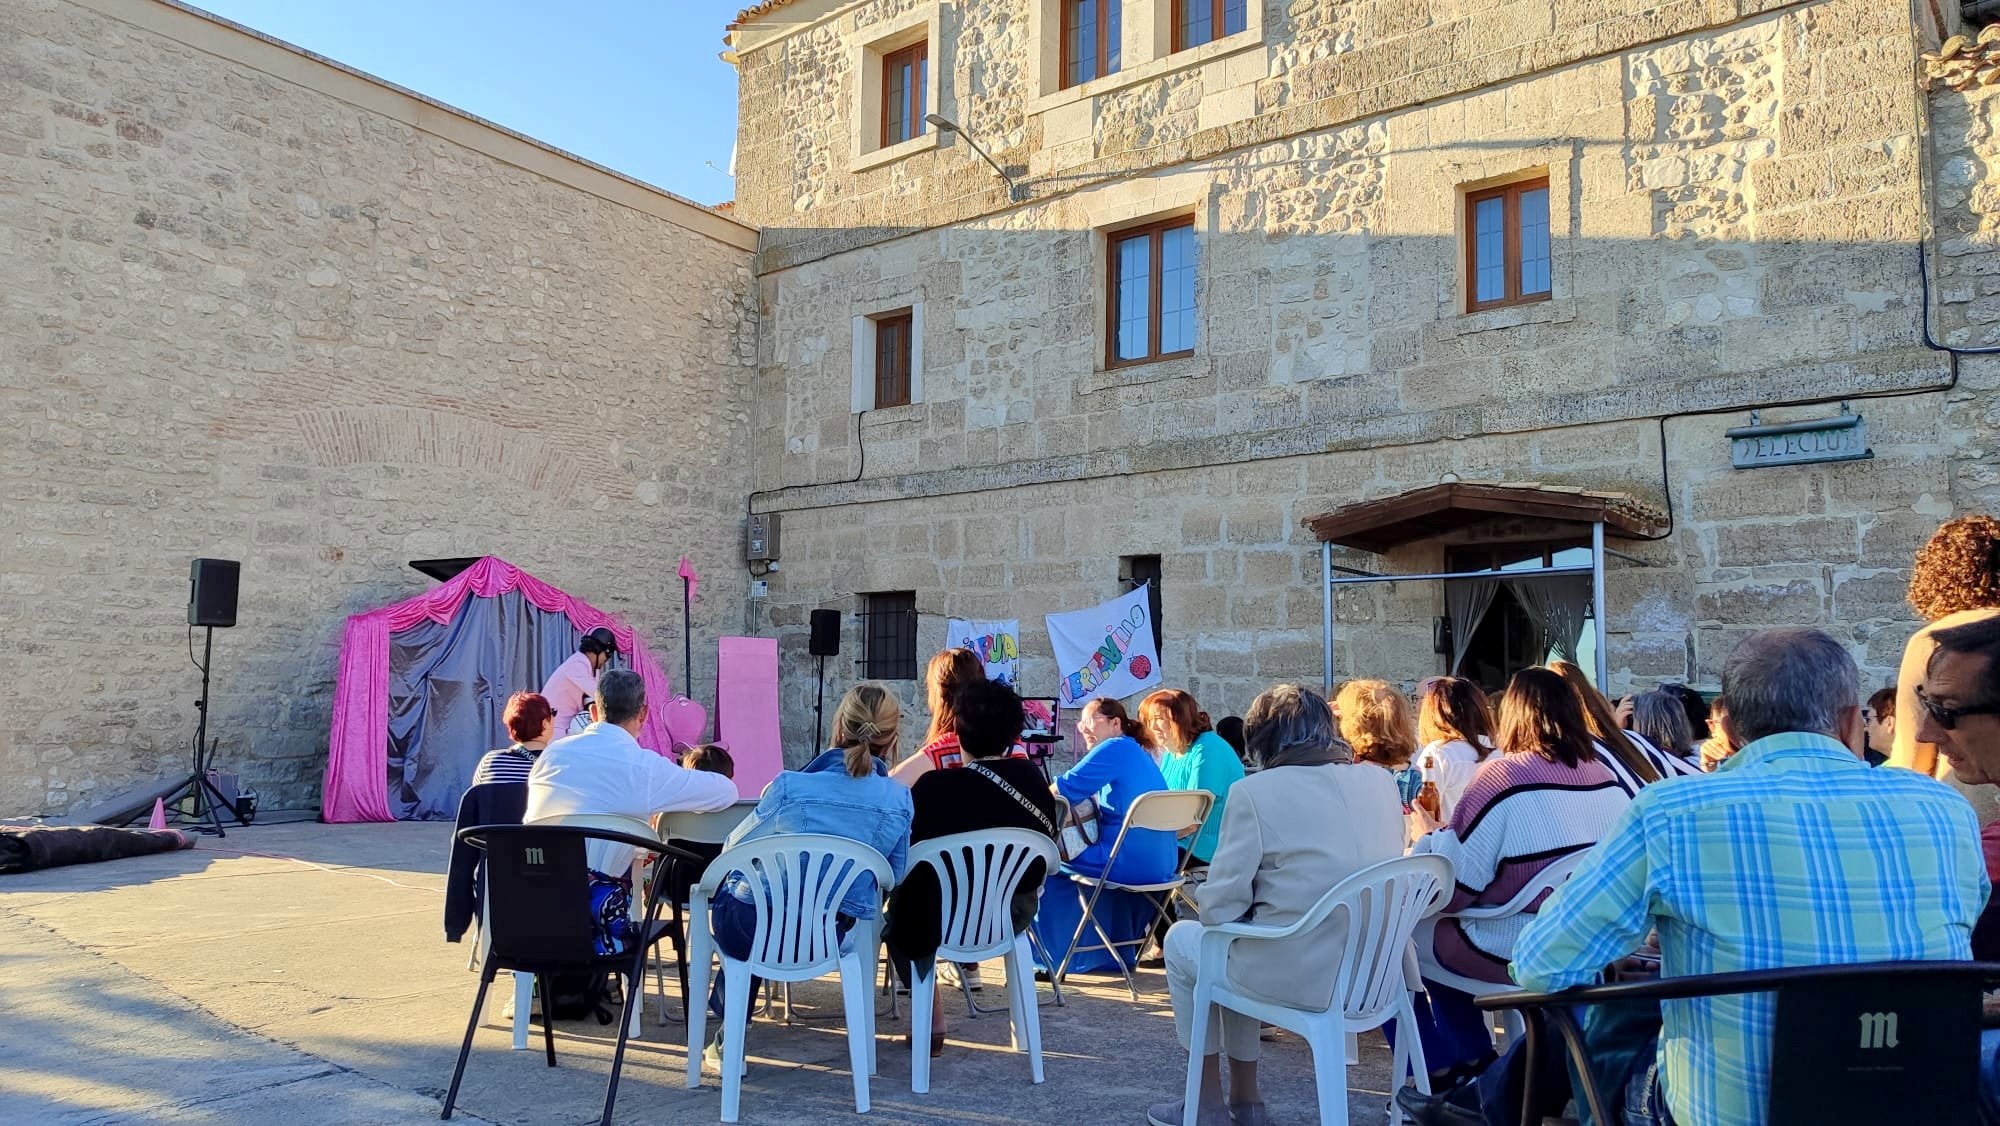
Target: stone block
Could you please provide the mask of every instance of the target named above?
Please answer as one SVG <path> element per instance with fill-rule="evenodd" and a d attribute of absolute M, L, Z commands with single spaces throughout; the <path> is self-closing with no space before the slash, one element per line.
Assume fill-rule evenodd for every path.
<path fill-rule="evenodd" d="M 1788 522 L 1760 521 L 1718 527 L 1715 531 L 1715 565 L 1722 567 L 1752 567 L 1855 562 L 1858 552 L 1858 523 L 1853 517 L 1822 517 Z"/>
<path fill-rule="evenodd" d="M 1907 572 L 1879 572 L 1836 578 L 1833 591 L 1833 620 L 1849 624 L 1869 621 L 1906 619 L 1913 614 L 1907 602 Z"/>
<path fill-rule="evenodd" d="M 1702 622 L 1768 626 L 1817 624 L 1825 619 L 1824 607 L 1825 593 L 1818 581 L 1810 579 L 1793 579 L 1779 582 L 1746 582 L 1726 586 L 1702 585 L 1697 588 L 1697 612 Z M 1850 616 L 1837 607 L 1834 616 L 1844 618 Z"/>

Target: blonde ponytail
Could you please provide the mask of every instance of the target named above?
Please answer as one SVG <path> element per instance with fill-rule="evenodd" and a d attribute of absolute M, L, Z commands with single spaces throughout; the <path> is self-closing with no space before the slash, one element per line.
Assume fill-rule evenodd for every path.
<path fill-rule="evenodd" d="M 838 703 L 833 720 L 834 746 L 844 751 L 844 764 L 851 777 L 865 777 L 873 771 L 875 758 L 893 761 L 897 749 L 900 708 L 893 696 L 879 684 L 865 683 L 848 690 Z"/>

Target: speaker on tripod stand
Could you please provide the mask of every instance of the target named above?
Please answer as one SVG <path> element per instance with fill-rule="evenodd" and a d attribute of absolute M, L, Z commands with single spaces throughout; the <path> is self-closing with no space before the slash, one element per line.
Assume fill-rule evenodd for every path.
<path fill-rule="evenodd" d="M 823 709 L 825 657 L 838 655 L 840 648 L 841 614 L 835 609 L 813 609 L 810 614 L 809 654 L 818 657 L 818 683 L 815 708 L 816 726 L 815 748 L 823 746 Z"/>
<path fill-rule="evenodd" d="M 198 718 L 192 758 L 192 774 L 169 793 L 169 803 L 186 794 L 193 798 L 197 815 L 205 807 L 212 829 L 218 837 L 226 836 L 221 823 L 221 811 L 225 810 L 241 825 L 248 825 L 232 796 L 225 794 L 207 767 L 215 748 L 207 740 L 214 629 L 234 627 L 236 621 L 241 562 L 230 560 L 198 558 L 191 562 L 188 619 L 190 630 L 198 626 L 205 630 L 200 668 L 202 676 L 201 694 L 196 703 Z"/>

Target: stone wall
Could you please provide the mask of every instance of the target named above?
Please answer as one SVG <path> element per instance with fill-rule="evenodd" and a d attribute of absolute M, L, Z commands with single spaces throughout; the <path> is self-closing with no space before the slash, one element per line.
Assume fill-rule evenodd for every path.
<path fill-rule="evenodd" d="M 795 99 L 763 99 L 762 84 L 841 57 L 865 4 L 745 55 L 743 198 L 764 232 L 757 509 L 784 512 L 786 556 L 763 616 L 801 654 L 806 609 L 873 590 L 917 590 L 923 651 L 943 639 L 943 615 L 1020 615 L 1029 690 L 1053 684 L 1040 615 L 1114 596 L 1120 555 L 1162 554 L 1166 672 L 1221 716 L 1275 679 L 1321 679 L 1316 545 L 1297 522 L 1326 509 L 1459 477 L 1620 488 L 1675 512 L 1674 535 L 1659 544 L 1621 545 L 1644 565 L 1612 565 L 1611 686 L 1687 678 L 1711 687 L 1729 644 L 1756 625 L 1819 622 L 1853 643 L 1871 678 L 1885 678 L 1912 624 L 1900 593 L 1909 554 L 1940 518 L 1966 505 L 1961 396 L 1942 394 L 1953 368 L 1921 340 L 1916 265 L 1928 196 L 1909 14 L 1868 0 L 1784 5 L 1675 5 L 1630 18 L 1589 4 L 1469 6 L 1455 18 L 1515 25 L 1476 40 L 1510 53 L 1521 76 L 1482 87 L 1446 50 L 1406 58 L 1407 85 L 1380 79 L 1365 45 L 1395 36 L 1386 4 L 1265 6 L 1264 50 L 1274 61 L 1248 121 L 1200 129 L 1201 97 L 1173 92 L 1173 75 L 1096 98 L 1089 154 L 1057 177 L 1034 124 L 990 123 L 1004 162 L 1027 165 L 1030 201 L 1010 208 L 983 193 L 971 155 L 945 149 L 860 173 L 815 165 L 811 174 L 751 142 L 822 128 Z M 1104 370 L 1104 230 L 1175 212 L 1194 215 L 1200 256 L 1198 350 L 1192 359 Z M 1458 223 L 1463 187 L 1545 168 L 1554 197 L 1554 299 L 1521 309 L 1464 313 Z M 1338 671 L 1411 679 L 1437 670 L 1428 631 L 1443 602 L 1433 584 L 1343 592 Z M 1843 398 L 1867 418 L 1876 457 L 1856 464 L 1735 471 L 1724 431 L 1734 426 L 1835 414 Z M 912 303 L 923 308 L 924 401 L 883 411 L 850 412 L 854 318 Z M 954 44 L 962 121 L 1033 98 L 1001 87 L 969 89 L 989 50 L 1028 51 L 1024 4 L 948 5 L 942 22 L 970 29 Z M 1115 154 L 1106 105 L 1145 101 L 1159 135 Z M 1435 544 L 1349 564 L 1418 572 L 1443 562 Z M 787 732 L 810 730 L 810 679 L 787 680 Z M 1445 77 L 1468 88 L 1406 109 Z M 831 697 L 852 673 L 845 657 L 829 664 Z M 1293 11 L 1353 27 L 1289 27 Z"/>
<path fill-rule="evenodd" d="M 755 336 L 747 230 L 710 212 L 280 45 L 153 0 L 0 0 L 0 464 L 0 618 L 11 658 L 14 716 L 0 728 L 0 815 L 55 811 L 184 764 L 198 680 L 182 637 L 188 559 L 206 554 L 244 561 L 239 626 L 216 633 L 214 732 L 220 757 L 273 807 L 313 808 L 324 755 L 336 652 L 344 615 L 426 589 L 408 559 L 495 553 L 634 622 L 680 680 L 677 556 L 691 554 L 706 579 L 696 618 L 697 683 L 712 683 L 714 635 L 741 631 L 745 582 L 739 558 Z"/>

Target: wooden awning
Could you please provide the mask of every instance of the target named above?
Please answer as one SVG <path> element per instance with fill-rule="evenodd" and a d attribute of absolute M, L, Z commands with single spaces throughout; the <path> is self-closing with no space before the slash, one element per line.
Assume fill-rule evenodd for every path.
<path fill-rule="evenodd" d="M 1474 482 L 1447 482 L 1371 501 L 1345 506 L 1303 521 L 1322 542 L 1377 553 L 1459 529 L 1470 521 L 1499 516 L 1527 517 L 1586 525 L 1603 522 L 1608 534 L 1641 539 L 1665 530 L 1665 515 L 1629 494 L 1536 483 Z"/>

